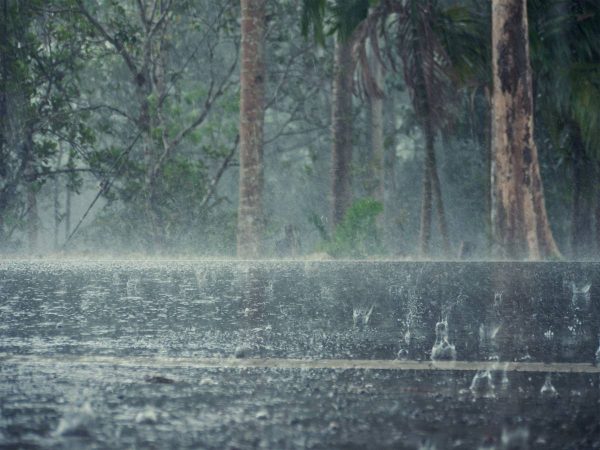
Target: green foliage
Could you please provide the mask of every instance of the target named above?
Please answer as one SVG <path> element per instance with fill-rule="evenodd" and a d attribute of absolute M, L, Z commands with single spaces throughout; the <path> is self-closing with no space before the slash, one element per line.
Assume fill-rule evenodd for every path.
<path fill-rule="evenodd" d="M 335 257 L 346 257 L 361 258 L 373 255 L 381 254 L 383 250 L 376 222 L 377 216 L 383 212 L 383 205 L 379 202 L 371 198 L 363 198 L 353 203 L 346 213 L 342 221 L 337 227 L 331 240 L 327 242 L 323 245 L 322 250 Z"/>
<path fill-rule="evenodd" d="M 349 39 L 356 28 L 368 15 L 369 7 L 374 5 L 379 2 L 372 0 L 337 0 L 329 2 L 325 0 L 304 0 L 303 4 L 301 22 L 301 28 L 303 36 L 307 36 L 312 32 L 315 40 L 319 45 L 324 45 L 326 36 L 335 34 L 343 40 Z"/>

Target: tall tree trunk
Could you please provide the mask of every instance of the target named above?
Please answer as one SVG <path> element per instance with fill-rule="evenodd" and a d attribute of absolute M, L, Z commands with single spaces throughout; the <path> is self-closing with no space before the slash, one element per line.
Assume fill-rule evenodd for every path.
<path fill-rule="evenodd" d="M 415 95 L 416 110 L 421 120 L 421 128 L 425 141 L 425 154 L 420 231 L 420 256 L 428 256 L 430 252 L 431 228 L 433 205 L 434 200 L 435 202 L 438 226 L 445 255 L 449 257 L 449 238 L 439 178 L 435 153 L 435 129 L 433 121 L 434 114 L 433 107 L 434 102 L 433 95 L 433 50 L 421 43 L 426 41 L 423 30 L 418 30 L 421 42 L 415 42 L 414 54 L 417 68 L 416 72 L 418 79 L 415 83 Z"/>
<path fill-rule="evenodd" d="M 384 244 L 390 254 L 395 255 L 399 254 L 401 249 L 398 222 L 399 198 L 397 190 L 396 175 L 396 166 L 397 162 L 395 133 L 396 131 L 394 101 L 392 95 L 387 95 L 384 100 L 385 104 L 384 112 L 386 119 L 385 135 L 388 137 L 384 141 L 383 197 L 384 213 Z"/>
<path fill-rule="evenodd" d="M 428 256 L 430 252 L 431 227 L 433 207 L 435 206 L 438 227 L 442 241 L 443 250 L 445 255 L 449 256 L 450 251 L 449 238 L 442 195 L 439 178 L 437 171 L 437 163 L 435 153 L 434 131 L 429 117 L 425 117 L 423 123 L 423 129 L 425 136 L 425 164 L 424 171 L 421 216 L 421 225 L 420 238 L 421 246 L 420 250 L 421 256 Z"/>
<path fill-rule="evenodd" d="M 53 247 L 56 252 L 59 247 L 59 233 L 61 218 L 59 197 L 60 193 L 60 188 L 59 177 L 55 177 L 53 181 L 53 210 L 54 222 Z"/>
<path fill-rule="evenodd" d="M 70 189 L 67 184 L 66 193 L 64 218 L 65 224 L 65 242 L 69 237 L 71 233 L 71 210 L 72 194 Z"/>
<path fill-rule="evenodd" d="M 532 83 L 529 53 L 527 11 L 526 0 L 492 0 L 493 103 L 492 112 L 493 121 L 492 144 L 494 155 L 494 195 L 496 199 L 492 220 L 495 239 L 503 257 L 514 259 L 541 259 L 560 255 L 552 234 L 547 217 L 537 151 L 534 140 Z"/>
<path fill-rule="evenodd" d="M 594 254 L 593 245 L 593 233 L 592 228 L 594 188 L 594 162 L 587 157 L 579 126 L 574 122 L 571 127 L 572 133 L 573 167 L 573 199 L 572 210 L 571 239 L 572 257 L 575 259 L 583 259 L 590 258 Z"/>
<path fill-rule="evenodd" d="M 72 193 L 70 183 L 68 180 L 65 186 L 65 210 L 64 215 L 65 229 L 64 227 L 65 235 L 65 242 L 69 239 L 71 232 L 71 213 Z M 67 167 L 72 167 L 72 156 L 71 152 L 69 152 L 67 164 Z"/>
<path fill-rule="evenodd" d="M 490 90 L 487 85 L 484 90 L 488 114 L 485 115 L 484 121 L 485 125 L 484 142 L 484 147 L 487 178 L 485 189 L 485 201 L 486 247 L 488 256 L 492 255 L 494 251 L 493 248 L 494 244 L 492 218 L 496 202 L 495 193 L 492 182 L 495 178 L 495 170 L 492 145 L 492 123 L 491 114 L 492 104 Z"/>
<path fill-rule="evenodd" d="M 595 226 L 596 255 L 597 259 L 600 255 L 600 183 L 595 183 L 595 208 L 594 212 Z M 597 178 L 600 177 L 600 161 L 595 163 L 595 179 L 599 179 Z"/>
<path fill-rule="evenodd" d="M 370 142 L 370 156 L 368 166 L 368 195 L 383 203 L 384 193 L 384 110 L 383 87 L 383 74 L 381 65 L 376 57 L 372 54 L 371 63 L 374 79 L 377 86 L 382 92 L 380 93 L 374 92 L 369 94 Z"/>
<path fill-rule="evenodd" d="M 24 172 L 27 182 L 25 186 L 26 192 L 26 226 L 28 246 L 29 253 L 32 254 L 37 251 L 38 241 L 39 221 L 37 203 L 37 190 L 35 185 L 36 175 L 34 165 L 34 147 L 33 130 L 29 124 L 26 128 L 23 146 L 23 156 L 25 167 Z"/>
<path fill-rule="evenodd" d="M 337 38 L 335 45 L 334 76 L 332 90 L 332 157 L 331 180 L 332 215 L 332 224 L 334 228 L 340 223 L 352 201 L 351 165 L 352 161 L 352 82 L 353 64 L 351 50 L 351 43 Z"/>
<path fill-rule="evenodd" d="M 433 158 L 433 162 L 431 165 L 431 169 L 430 174 L 432 182 L 432 187 L 433 199 L 435 204 L 438 228 L 442 242 L 442 246 L 444 254 L 446 257 L 450 256 L 450 247 L 449 234 L 447 225 L 444 205 L 443 200 L 437 168 L 437 164 L 435 156 L 435 151 L 432 147 L 430 158 Z"/>
<path fill-rule="evenodd" d="M 242 38 L 241 61 L 240 142 L 239 201 L 237 236 L 237 256 L 245 258 L 255 258 L 261 255 L 262 247 L 262 237 L 264 225 L 263 206 L 263 133 L 265 102 L 264 98 L 265 72 L 265 56 L 266 0 L 241 0 L 241 28 Z"/>
<path fill-rule="evenodd" d="M 37 204 L 37 195 L 35 187 L 31 184 L 27 186 L 27 201 L 26 205 L 27 209 L 27 226 L 28 248 L 30 255 L 36 252 L 38 248 L 39 220 Z"/>
<path fill-rule="evenodd" d="M 3 0 L 2 5 L 2 17 L 0 21 L 0 180 L 4 182 L 3 178 L 7 176 L 7 161 L 8 147 L 7 143 L 8 121 L 7 91 L 9 71 L 9 50 L 8 27 L 9 22 L 8 13 L 8 0 Z M 6 209 L 3 201 L 0 205 L 0 245 L 5 241 L 4 214 Z"/>
<path fill-rule="evenodd" d="M 432 133 L 425 133 L 426 146 L 426 150 L 423 175 L 423 181 L 421 207 L 420 226 L 419 238 L 420 248 L 419 252 L 421 257 L 425 257 L 429 255 L 430 251 L 432 213 L 432 193 L 431 170 L 432 162 L 430 156 L 433 152 L 429 150 L 434 145 Z"/>

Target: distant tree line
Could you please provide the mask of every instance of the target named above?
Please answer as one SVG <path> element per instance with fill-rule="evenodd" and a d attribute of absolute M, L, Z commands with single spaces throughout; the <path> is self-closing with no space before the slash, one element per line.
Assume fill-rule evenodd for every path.
<path fill-rule="evenodd" d="M 534 259 L 597 258 L 600 253 L 600 52 L 600 4 L 593 0 L 345 0 L 225 0 L 0 0 L 0 245 L 4 252 L 94 250 L 206 255 L 235 255 L 247 258 L 325 253 L 333 257 L 401 257 Z"/>

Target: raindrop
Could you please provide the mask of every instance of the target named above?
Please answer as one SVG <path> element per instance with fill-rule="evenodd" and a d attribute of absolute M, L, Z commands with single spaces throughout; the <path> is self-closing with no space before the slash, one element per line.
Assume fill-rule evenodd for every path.
<path fill-rule="evenodd" d="M 599 339 L 599 345 L 597 351 L 596 349 L 595 357 L 596 365 L 600 366 L 600 337 Z"/>
<path fill-rule="evenodd" d="M 549 372 L 546 376 L 545 381 L 543 385 L 540 390 L 540 393 L 542 397 L 549 398 L 556 398 L 558 395 L 557 389 L 553 386 L 552 382 L 551 375 Z"/>

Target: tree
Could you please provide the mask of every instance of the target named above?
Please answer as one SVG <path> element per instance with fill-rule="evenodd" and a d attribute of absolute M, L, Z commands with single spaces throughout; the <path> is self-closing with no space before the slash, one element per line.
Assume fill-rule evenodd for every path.
<path fill-rule="evenodd" d="M 240 150 L 239 195 L 237 238 L 237 253 L 239 257 L 254 258 L 261 256 L 263 227 L 264 223 L 263 212 L 263 135 L 265 104 L 264 97 L 265 75 L 265 52 L 266 4 L 265 0 L 241 0 L 241 27 L 242 37 L 240 82 L 241 86 L 240 107 Z"/>
<path fill-rule="evenodd" d="M 331 158 L 332 162 L 331 171 L 331 196 L 332 226 L 337 227 L 343 219 L 346 212 L 352 202 L 352 94 L 353 75 L 352 44 L 341 36 L 337 36 L 335 45 L 334 73 L 332 87 L 332 137 Z"/>
<path fill-rule="evenodd" d="M 547 217 L 536 144 L 534 140 L 532 78 L 529 55 L 528 25 L 526 0 L 492 0 L 493 105 L 492 109 L 493 123 L 492 131 L 493 161 L 493 217 L 492 221 L 496 243 L 503 257 L 514 259 L 537 259 L 560 256 L 554 240 Z"/>
<path fill-rule="evenodd" d="M 37 195 L 46 181 L 61 174 L 74 175 L 76 171 L 72 168 L 61 167 L 61 161 L 56 159 L 60 142 L 85 143 L 93 140 L 93 135 L 85 123 L 86 114 L 74 111 L 73 104 L 79 99 L 78 78 L 81 62 L 87 54 L 87 46 L 80 36 L 72 32 L 63 17 L 53 11 L 55 4 L 36 0 L 17 2 L 5 0 L 0 4 L 0 67 L 0 245 L 8 245 L 16 231 L 26 229 L 30 250 L 35 251 L 39 224 Z"/>
<path fill-rule="evenodd" d="M 443 11 L 432 0 L 420 1 L 413 0 L 405 2 L 393 1 L 379 3 L 364 20 L 357 32 L 362 48 L 359 53 L 366 55 L 365 47 L 368 39 L 378 62 L 382 60 L 378 34 L 384 36 L 388 46 L 386 53 L 392 67 L 396 66 L 391 48 L 395 49 L 400 56 L 405 82 L 410 91 L 414 111 L 418 118 L 424 139 L 425 155 L 423 179 L 419 246 L 421 255 L 425 256 L 430 255 L 431 228 L 434 203 L 444 253 L 448 255 L 450 251 L 450 242 L 435 153 L 435 142 L 437 131 L 443 127 L 444 117 L 449 101 L 449 73 L 453 67 L 440 38 L 440 26 L 445 16 Z M 377 77 L 377 65 L 361 63 L 367 81 L 366 85 L 370 86 Z M 393 43 L 387 32 L 387 22 L 391 16 L 395 18 L 392 22 L 396 32 Z"/>
<path fill-rule="evenodd" d="M 335 43 L 331 106 L 332 116 L 331 134 L 332 138 L 331 153 L 331 220 L 333 231 L 340 224 L 352 202 L 352 131 L 353 111 L 352 107 L 353 87 L 353 79 L 355 64 L 353 52 L 356 36 L 357 27 L 368 14 L 369 6 L 368 0 L 337 1 L 328 4 L 325 0 L 303 0 L 302 31 L 306 36 L 311 28 L 318 44 L 325 45 L 325 34 L 334 35 Z"/>
<path fill-rule="evenodd" d="M 572 213 L 570 227 L 571 256 L 576 259 L 593 257 L 596 252 L 594 248 L 594 216 L 595 188 L 598 171 L 600 132 L 597 125 L 600 119 L 600 85 L 597 81 L 600 70 L 600 54 L 597 43 L 600 38 L 600 4 L 592 0 L 560 0 L 546 1 L 534 0 L 528 4 L 530 21 L 533 75 L 536 89 L 536 110 L 555 154 L 570 166 L 570 184 Z M 557 60 L 561 61 L 560 66 L 555 65 Z"/>
<path fill-rule="evenodd" d="M 200 130 L 210 119 L 210 112 L 222 101 L 233 84 L 232 79 L 237 63 L 237 40 L 229 38 L 224 26 L 229 20 L 231 2 L 176 2 L 172 0 L 140 1 L 130 4 L 100 0 L 75 0 L 79 12 L 86 21 L 89 34 L 101 44 L 96 47 L 96 68 L 113 73 L 110 80 L 118 89 L 114 104 L 107 101 L 106 89 L 97 99 L 91 94 L 89 108 L 107 112 L 109 116 L 99 117 L 99 129 L 107 122 L 128 123 L 122 130 L 110 129 L 108 142 L 112 142 L 114 133 L 120 132 L 122 141 L 94 153 L 95 163 L 114 180 L 118 178 L 121 186 L 108 186 L 118 191 L 125 207 L 121 213 L 138 228 L 136 234 L 145 235 L 145 249 L 162 251 L 170 247 L 170 237 L 180 231 L 173 223 L 179 217 L 179 224 L 189 217 L 188 213 L 205 210 L 222 173 L 229 167 L 237 145 L 237 139 L 226 135 L 231 150 L 216 152 L 213 144 L 208 151 L 203 148 Z M 205 156 L 221 160 L 213 179 L 205 179 Z M 191 140 L 197 147 L 195 156 L 181 154 Z M 125 69 L 127 83 L 122 83 L 114 73 L 120 74 Z M 220 46 L 229 50 L 224 56 L 215 50 Z M 192 67 L 199 71 L 190 80 Z M 178 183 L 185 184 L 188 189 L 181 189 Z M 102 193 L 110 197 L 110 189 Z M 107 55 L 107 47 L 113 51 Z"/>

